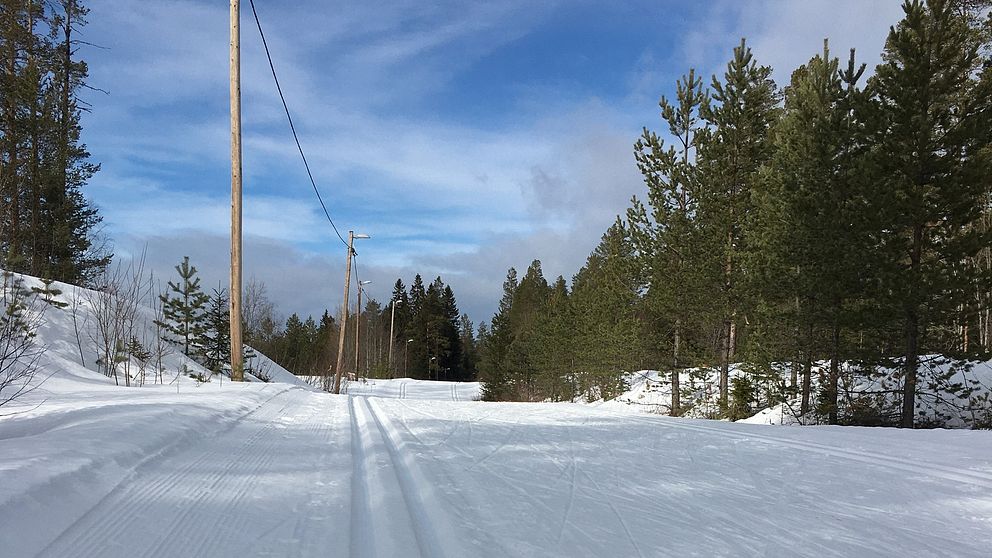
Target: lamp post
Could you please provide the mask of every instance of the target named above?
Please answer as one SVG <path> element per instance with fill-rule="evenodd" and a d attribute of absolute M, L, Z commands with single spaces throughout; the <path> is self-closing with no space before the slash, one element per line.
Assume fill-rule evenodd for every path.
<path fill-rule="evenodd" d="M 408 372 L 408 351 L 409 343 L 413 341 L 413 338 L 407 340 L 405 345 L 404 360 L 404 377 L 409 377 Z"/>
<path fill-rule="evenodd" d="M 359 281 L 357 292 L 357 304 L 358 304 L 355 317 L 355 328 L 356 332 L 355 341 L 355 369 L 356 379 L 360 373 L 359 363 L 360 353 L 360 348 L 359 339 L 360 341 L 361 317 L 362 309 L 361 305 L 363 289 L 364 285 L 371 284 L 371 280 Z"/>
<path fill-rule="evenodd" d="M 342 322 L 340 328 L 337 358 L 334 382 L 334 394 L 340 394 L 341 377 L 344 364 L 344 356 L 345 336 L 348 314 L 348 307 L 352 257 L 355 253 L 353 246 L 355 239 L 367 239 L 371 237 L 366 234 L 356 234 L 352 231 L 349 231 L 349 237 L 345 279 L 344 288 L 342 315 Z"/>
<path fill-rule="evenodd" d="M 392 366 L 392 360 L 394 340 L 394 332 L 395 312 L 396 304 L 400 301 L 394 298 L 391 302 L 392 309 L 391 310 L 391 316 L 389 340 L 388 358 L 387 365 L 391 378 L 395 376 Z"/>

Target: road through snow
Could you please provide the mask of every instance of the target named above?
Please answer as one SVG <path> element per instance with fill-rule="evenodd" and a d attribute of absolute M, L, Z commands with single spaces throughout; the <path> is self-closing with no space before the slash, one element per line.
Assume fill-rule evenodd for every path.
<path fill-rule="evenodd" d="M 0 556 L 146 557 L 347 556 L 357 557 L 578 556 L 985 556 L 992 545 L 992 438 L 988 432 L 909 431 L 849 428 L 786 428 L 668 419 L 567 404 L 495 404 L 474 402 L 463 386 L 397 380 L 335 396 L 282 386 L 237 386 L 176 397 L 163 390 L 106 390 L 75 410 L 62 405 L 0 420 Z"/>

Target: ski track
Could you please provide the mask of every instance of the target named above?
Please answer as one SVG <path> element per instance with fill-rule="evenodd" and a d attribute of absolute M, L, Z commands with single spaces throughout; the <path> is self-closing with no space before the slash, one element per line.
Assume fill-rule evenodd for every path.
<path fill-rule="evenodd" d="M 143 481 L 141 477 L 154 475 L 163 462 L 168 462 L 177 455 L 165 457 L 157 455 L 154 460 L 135 468 L 127 480 L 119 485 L 54 540 L 41 552 L 39 556 L 74 556 L 79 558 L 98 557 L 106 554 L 105 545 L 114 540 L 116 534 L 127 534 L 143 516 L 138 513 L 141 508 L 155 503 L 167 494 L 172 495 L 192 496 L 202 500 L 207 493 L 196 483 L 183 483 L 183 479 L 208 464 L 225 460 L 220 451 L 209 449 L 213 441 L 220 435 L 228 435 L 251 419 L 263 422 L 267 425 L 250 436 L 243 448 L 252 448 L 262 436 L 275 426 L 274 420 L 290 403 L 285 403 L 280 407 L 272 403 L 275 398 L 288 393 L 292 388 L 278 393 L 215 434 L 178 454 L 198 456 L 169 474 L 162 474 L 152 481 Z M 213 487 L 243 457 L 244 449 L 233 460 L 229 455 L 223 471 L 212 476 L 211 483 Z M 205 444 L 208 450 L 198 452 Z M 186 513 L 193 508 L 187 506 Z"/>
<path fill-rule="evenodd" d="M 722 525 L 722 536 L 705 529 L 702 534 L 721 546 L 731 536 L 740 555 L 774 555 L 796 543 L 792 530 L 765 518 L 743 519 L 724 509 L 711 509 L 705 516 L 687 508 L 682 516 L 654 506 L 630 488 L 629 479 L 601 474 L 585 459 L 589 442 L 600 434 L 594 418 L 656 427 L 655 450 L 663 439 L 676 441 L 688 463 L 716 463 L 718 467 L 700 474 L 739 476 L 743 483 L 730 499 L 744 502 L 759 493 L 786 516 L 815 517 L 824 507 L 822 499 L 827 498 L 834 522 L 852 522 L 886 510 L 807 491 L 801 483 L 787 494 L 777 485 L 775 473 L 746 466 L 739 444 L 768 445 L 915 474 L 926 480 L 992 488 L 992 474 L 733 428 L 720 428 L 688 421 L 577 406 L 563 407 L 550 424 L 561 431 L 561 437 L 537 438 L 530 419 L 549 419 L 545 414 L 514 413 L 505 421 L 498 406 L 489 411 L 445 403 L 442 389 L 437 409 L 407 401 L 407 382 L 401 382 L 392 403 L 371 395 L 349 395 L 336 407 L 318 395 L 294 397 L 299 388 L 279 390 L 253 408 L 219 416 L 223 422 L 214 430 L 167 443 L 123 472 L 115 486 L 47 543 L 38 556 L 91 558 L 124 555 L 152 558 L 266 555 L 347 555 L 354 558 L 403 557 L 440 558 L 544 552 L 556 555 L 584 555 L 603 546 L 595 531 L 613 532 L 613 548 L 619 555 L 643 557 L 659 550 L 644 541 L 645 524 L 662 522 L 691 529 L 714 523 Z M 500 485 L 493 494 L 515 493 L 518 511 L 542 520 L 532 526 L 542 534 L 521 548 L 489 535 L 484 526 L 507 521 L 488 502 L 484 491 L 458 489 L 466 480 L 459 473 Z M 292 465 L 310 469 L 297 487 L 299 498 L 287 498 L 262 521 L 256 517 L 276 474 Z M 857 541 L 809 541 L 806 550 L 825 556 L 844 556 Z M 959 544 L 952 536 L 935 532 L 930 540 L 916 542 L 918 552 L 936 555 Z M 597 443 L 613 464 L 624 460 L 622 441 L 608 438 Z M 519 468 L 519 453 L 538 457 L 545 468 L 543 477 Z M 473 449 L 473 422 L 488 426 L 487 445 Z M 316 446 L 305 462 L 293 462 L 291 448 Z M 20 432 L 25 438 L 50 430 L 48 422 Z M 590 510 L 602 509 L 596 529 L 587 533 Z M 429 420 L 429 430 L 409 421 L 411 413 Z M 84 409 L 75 417 L 84 424 L 94 409 Z M 457 385 L 450 385 L 451 402 L 460 402 Z M 909 536 L 918 533 L 908 527 L 894 527 Z M 451 509 L 472 510 L 468 515 L 452 515 Z M 122 414 L 128 405 L 105 409 Z M 730 453 L 713 453 L 729 444 Z"/>
<path fill-rule="evenodd" d="M 455 539 L 438 529 L 451 525 L 451 520 L 443 516 L 443 507 L 437 500 L 429 483 L 391 420 L 384 414 L 373 397 L 353 397 L 349 402 L 352 415 L 353 489 L 352 504 L 351 555 L 357 557 L 390 556 L 410 556 L 416 549 L 422 557 L 438 558 L 463 556 Z M 382 528 L 383 519 L 388 519 L 387 528 Z M 373 531 L 375 525 L 379 526 L 379 531 Z M 410 533 L 414 540 L 409 540 Z"/>

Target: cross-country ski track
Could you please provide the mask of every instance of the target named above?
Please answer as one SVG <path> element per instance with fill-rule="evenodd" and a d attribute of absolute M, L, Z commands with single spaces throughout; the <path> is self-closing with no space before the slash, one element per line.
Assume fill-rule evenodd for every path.
<path fill-rule="evenodd" d="M 992 441 L 987 432 L 837 428 L 792 428 L 672 419 L 575 404 L 499 404 L 474 401 L 464 386 L 403 379 L 349 387 L 350 395 L 335 396 L 286 385 L 206 387 L 183 394 L 146 388 L 130 399 L 111 389 L 96 390 L 73 406 L 64 399 L 0 422 L 0 555 L 7 557 L 198 557 L 297 556 L 405 557 L 532 556 L 985 556 L 992 545 Z"/>

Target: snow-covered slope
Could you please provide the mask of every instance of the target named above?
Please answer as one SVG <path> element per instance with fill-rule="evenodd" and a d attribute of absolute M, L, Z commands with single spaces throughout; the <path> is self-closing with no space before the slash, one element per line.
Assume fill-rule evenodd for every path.
<path fill-rule="evenodd" d="M 184 355 L 175 346 L 165 346 L 161 355 L 161 366 L 152 357 L 141 363 L 136 357 L 118 365 L 116 378 L 103 374 L 99 362 L 101 354 L 99 294 L 93 291 L 64 283 L 55 282 L 46 288 L 61 292 L 53 296 L 33 296 L 31 313 L 41 313 L 35 344 L 43 350 L 40 356 L 35 381 L 39 383 L 44 380 L 41 389 L 58 392 L 68 388 L 65 382 L 102 385 L 111 384 L 149 385 L 184 383 L 195 384 L 190 375 L 210 376 L 210 372 Z M 128 335 L 150 351 L 159 333 L 154 325 L 155 315 L 150 307 L 139 304 Z M 256 356 L 247 363 L 249 367 L 263 371 L 270 381 L 302 386 L 306 384 L 256 350 Z M 14 278 L 21 281 L 25 289 L 45 289 L 45 285 L 38 278 L 13 273 Z M 130 376 L 130 382 L 123 379 L 126 371 Z M 221 382 L 222 378 L 215 376 L 212 381 Z M 61 389 L 55 387 L 56 383 L 62 385 Z"/>

